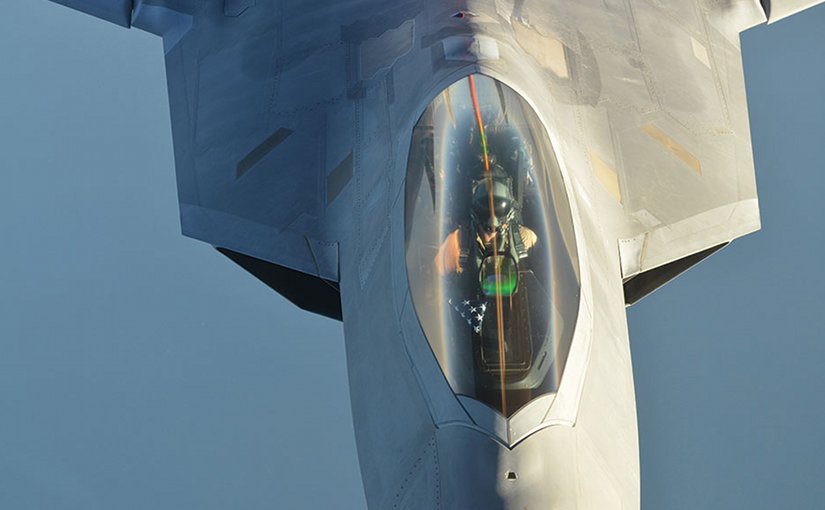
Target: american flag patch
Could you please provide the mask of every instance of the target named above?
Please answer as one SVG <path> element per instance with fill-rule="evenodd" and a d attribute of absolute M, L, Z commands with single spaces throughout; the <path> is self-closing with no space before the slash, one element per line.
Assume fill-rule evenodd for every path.
<path fill-rule="evenodd" d="M 485 313 L 488 305 L 483 301 L 479 300 L 459 300 L 447 299 L 450 305 L 472 328 L 475 333 L 480 334 Z"/>

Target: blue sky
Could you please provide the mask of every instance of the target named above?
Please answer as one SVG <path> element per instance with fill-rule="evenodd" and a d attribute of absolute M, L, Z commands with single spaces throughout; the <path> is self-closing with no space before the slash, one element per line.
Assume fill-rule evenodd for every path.
<path fill-rule="evenodd" d="M 0 194 L 0 498 L 3 508 L 325 508 L 364 509 L 349 407 L 342 330 L 338 323 L 301 312 L 208 247 L 180 236 L 161 43 L 149 34 L 114 27 L 41 0 L 6 0 L 0 23 L 0 168 L 4 174 Z M 761 27 L 743 36 L 763 230 L 735 243 L 629 311 L 640 426 L 644 509 L 820 508 L 825 498 L 825 411 L 820 394 L 825 388 L 825 274 L 821 262 L 824 249 L 825 135 L 825 7 L 768 28 Z"/>

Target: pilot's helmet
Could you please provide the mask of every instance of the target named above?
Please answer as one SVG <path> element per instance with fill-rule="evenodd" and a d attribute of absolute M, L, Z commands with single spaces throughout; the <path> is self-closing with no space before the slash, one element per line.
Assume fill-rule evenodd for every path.
<path fill-rule="evenodd" d="M 482 179 L 474 185 L 472 201 L 472 213 L 474 221 L 485 231 L 489 233 L 499 230 L 510 222 L 515 213 L 514 197 L 508 179 L 492 177 Z"/>

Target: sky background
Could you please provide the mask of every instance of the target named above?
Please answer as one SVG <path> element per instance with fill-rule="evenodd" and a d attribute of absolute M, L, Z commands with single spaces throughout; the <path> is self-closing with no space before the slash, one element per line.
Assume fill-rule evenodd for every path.
<path fill-rule="evenodd" d="M 0 486 L 0 507 L 12 509 L 198 509 L 257 508 L 361 510 L 365 509 L 351 420 L 341 324 L 302 312 L 204 244 L 180 236 L 161 40 L 139 31 L 128 31 L 41 0 L 4 0 L 0 26 Z M 821 509 L 825 498 L 825 254 L 825 5 L 770 27 L 760 27 L 744 34 L 743 43 L 763 230 L 735 243 L 629 310 L 640 432 L 643 506 L 644 510 Z"/>

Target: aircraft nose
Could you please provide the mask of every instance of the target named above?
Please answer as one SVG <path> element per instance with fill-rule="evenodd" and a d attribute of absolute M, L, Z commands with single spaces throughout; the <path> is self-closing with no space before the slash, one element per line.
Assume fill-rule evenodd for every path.
<path fill-rule="evenodd" d="M 439 429 L 436 435 L 440 509 L 503 510 L 551 510 L 594 509 L 605 510 L 638 508 L 638 503 L 634 498 L 638 488 L 628 486 L 624 492 L 618 488 L 604 463 L 580 428 L 564 426 L 553 426 L 538 431 L 513 448 L 509 448 L 482 432 L 464 427 L 455 426 Z"/>
<path fill-rule="evenodd" d="M 548 510 L 577 508 L 577 485 L 575 463 L 575 440 L 568 427 L 566 432 L 559 427 L 559 433 L 542 436 L 540 444 L 510 449 L 481 432 L 462 427 L 448 427 L 437 431 L 439 478 L 442 508 L 484 510 L 522 510 L 526 509 Z"/>

